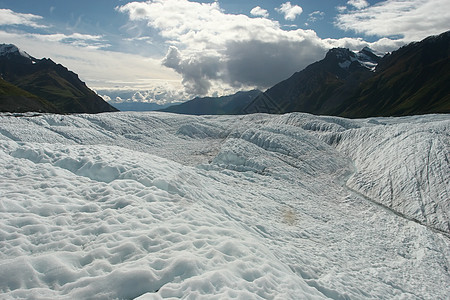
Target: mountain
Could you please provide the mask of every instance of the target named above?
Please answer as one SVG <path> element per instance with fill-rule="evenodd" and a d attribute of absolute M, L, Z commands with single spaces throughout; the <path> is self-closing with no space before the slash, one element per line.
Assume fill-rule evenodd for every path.
<path fill-rule="evenodd" d="M 58 109 L 54 105 L 49 102 L 15 86 L 7 82 L 0 77 L 0 112 L 16 112 L 20 113 L 32 111 L 37 112 L 58 112 Z"/>
<path fill-rule="evenodd" d="M 243 113 L 253 112 L 280 113 L 297 111 L 321 114 L 326 114 L 333 115 L 334 113 L 350 95 L 353 95 L 358 86 L 358 82 L 368 79 L 372 76 L 374 68 L 380 60 L 382 58 L 369 48 L 364 48 L 361 52 L 355 53 L 345 48 L 336 48 L 330 50 L 324 59 L 310 65 L 303 70 L 294 74 L 288 79 L 281 82 L 268 90 L 257 98 L 247 107 L 243 108 Z"/>
<path fill-rule="evenodd" d="M 252 102 L 251 106 L 257 107 L 257 112 L 282 113 L 298 111 L 324 115 L 335 115 L 356 118 L 374 116 L 396 116 L 433 113 L 446 113 L 450 112 L 450 62 L 450 31 L 440 35 L 427 38 L 420 42 L 415 42 L 405 46 L 383 57 L 367 47 L 357 53 L 341 48 L 331 49 L 323 60 L 316 62 L 269 89 Z M 256 111 L 248 108 L 243 111 Z"/>
<path fill-rule="evenodd" d="M 343 111 L 338 115 L 350 117 L 357 116 L 361 117 L 376 116 L 396 116 L 433 113 L 450 113 L 450 30 L 440 35 L 429 37 L 420 42 L 412 43 L 399 49 L 384 57 L 379 63 L 373 76 L 361 84 L 357 94 L 346 102 Z"/>
<path fill-rule="evenodd" d="M 2 110 L 16 111 L 26 107 L 46 112 L 71 113 L 93 113 L 118 111 L 106 102 L 82 82 L 77 75 L 60 64 L 57 64 L 50 59 L 36 59 L 13 45 L 0 44 L 0 76 L 10 85 L 3 85 L 5 88 L 2 93 L 2 99 L 8 99 L 8 106 L 2 101 Z M 18 89 L 28 92 L 27 96 L 16 96 Z M 21 106 L 24 100 L 28 105 Z M 18 101 L 15 107 L 14 101 Z M 38 103 L 46 103 L 42 106 Z"/>
<path fill-rule="evenodd" d="M 233 114 L 240 114 L 238 113 L 262 92 L 258 90 L 250 90 L 252 91 L 241 92 L 231 95 L 219 97 L 198 97 L 186 102 L 176 105 L 171 106 L 160 111 L 177 113 L 181 114 L 198 115 L 210 115 Z"/>
<path fill-rule="evenodd" d="M 170 105 L 158 105 L 160 104 L 145 102 L 125 101 L 123 102 L 109 102 L 109 104 L 121 111 L 152 111 L 164 109 Z"/>

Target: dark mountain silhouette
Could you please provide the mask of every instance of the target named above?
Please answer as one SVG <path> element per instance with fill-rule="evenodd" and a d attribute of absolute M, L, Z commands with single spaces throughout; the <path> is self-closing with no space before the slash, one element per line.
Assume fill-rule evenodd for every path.
<path fill-rule="evenodd" d="M 316 62 L 282 82 L 269 89 L 258 98 L 254 100 L 252 105 L 262 108 L 258 112 L 283 113 L 295 111 L 326 115 L 334 115 L 355 118 L 375 116 L 397 116 L 432 113 L 450 113 L 450 107 L 450 46 L 450 31 L 440 35 L 429 37 L 419 42 L 415 42 L 405 46 L 381 58 L 369 49 L 365 48 L 357 54 L 345 49 L 339 48 L 331 49 L 323 60 Z M 267 102 L 275 103 L 277 107 L 260 105 Z M 263 107 L 271 107 L 270 111 L 265 111 Z M 377 63 L 375 70 L 372 63 Z"/>
<path fill-rule="evenodd" d="M 181 114 L 198 115 L 210 115 L 233 114 L 237 114 L 256 97 L 262 92 L 258 90 L 253 90 L 245 92 L 239 92 L 233 95 L 218 97 L 198 97 L 186 102 L 176 105 L 171 106 L 160 111 L 177 113 Z"/>
<path fill-rule="evenodd" d="M 366 48 L 358 53 L 342 48 L 336 48 L 330 50 L 324 59 L 310 65 L 303 70 L 296 73 L 288 79 L 281 82 L 268 90 L 262 95 L 254 101 L 253 105 L 257 105 L 261 102 L 268 103 L 276 103 L 277 107 L 274 109 L 271 105 L 263 106 L 259 105 L 263 110 L 259 112 L 276 113 L 281 113 L 297 111 L 318 114 L 322 114 L 333 115 L 349 97 L 354 95 L 358 88 L 359 83 L 370 78 L 373 74 L 372 68 L 377 64 L 381 57 L 375 55 L 370 49 Z M 265 112 L 264 107 L 272 109 Z"/>
<path fill-rule="evenodd" d="M 440 35 L 429 37 L 419 42 L 411 43 L 384 57 L 377 66 L 376 71 L 371 78 L 361 83 L 356 95 L 345 102 L 339 115 L 348 117 L 389 116 L 396 116 L 435 113 L 450 113 L 450 31 Z"/>
<path fill-rule="evenodd" d="M 35 111 L 65 113 L 94 113 L 118 111 L 106 102 L 94 92 L 87 87 L 78 77 L 78 75 L 70 71 L 62 65 L 56 63 L 49 59 L 37 59 L 30 56 L 13 45 L 0 44 L 0 74 L 2 78 L 8 85 L 3 83 L 3 88 L 0 106 L 3 111 L 31 110 Z M 28 94 L 17 95 L 19 90 L 26 91 Z M 13 101 L 18 101 L 16 108 Z"/>

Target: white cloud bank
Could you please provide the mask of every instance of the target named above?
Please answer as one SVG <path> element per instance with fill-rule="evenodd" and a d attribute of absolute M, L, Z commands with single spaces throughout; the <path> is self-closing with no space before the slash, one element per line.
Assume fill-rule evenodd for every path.
<path fill-rule="evenodd" d="M 390 37 L 388 36 L 402 37 L 405 42 L 420 40 L 430 35 L 438 34 L 446 31 L 450 29 L 450 1 L 446 0 L 386 0 L 371 6 L 356 6 L 364 1 L 349 1 L 349 3 L 361 10 L 351 10 L 337 16 L 336 26 L 344 30 L 349 30 L 367 35 L 382 37 Z"/>
<path fill-rule="evenodd" d="M 300 29 L 286 30 L 276 21 L 265 18 L 252 18 L 245 15 L 226 14 L 221 8 L 218 2 L 208 3 L 200 3 L 183 0 L 153 0 L 145 2 L 132 2 L 116 8 L 118 11 L 128 15 L 130 21 L 138 26 L 144 24 L 163 37 L 169 50 L 162 61 L 163 65 L 174 70 L 182 76 L 182 82 L 188 94 L 197 95 L 231 92 L 241 89 L 256 88 L 265 89 L 285 79 L 315 61 L 322 59 L 329 48 L 336 47 L 347 47 L 357 51 L 368 45 L 379 51 L 391 51 L 403 43 L 384 38 L 374 43 L 368 43 L 361 39 L 351 38 L 337 39 L 320 39 L 314 31 Z M 293 10 L 294 6 L 287 2 L 283 4 L 287 15 L 296 11 L 295 15 L 301 13 L 299 9 Z M 318 18 L 322 16 L 319 11 L 314 17 Z M 287 9 L 288 3 L 291 10 Z"/>

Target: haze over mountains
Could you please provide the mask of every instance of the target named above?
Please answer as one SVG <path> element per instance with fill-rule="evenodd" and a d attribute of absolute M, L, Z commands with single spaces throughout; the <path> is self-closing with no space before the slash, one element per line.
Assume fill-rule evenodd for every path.
<path fill-rule="evenodd" d="M 37 111 L 41 112 L 64 113 L 94 113 L 118 111 L 106 102 L 94 92 L 87 87 L 78 77 L 78 75 L 70 71 L 65 67 L 52 61 L 51 59 L 36 59 L 13 45 L 2 44 L 0 47 L 0 111 L 15 112 Z"/>

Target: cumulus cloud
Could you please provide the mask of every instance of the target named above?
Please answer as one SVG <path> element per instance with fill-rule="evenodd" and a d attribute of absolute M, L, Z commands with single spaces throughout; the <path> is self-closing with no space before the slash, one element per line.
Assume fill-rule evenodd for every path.
<path fill-rule="evenodd" d="M 97 90 L 96 92 L 105 100 L 112 103 L 135 102 L 153 103 L 161 105 L 177 102 L 181 102 L 185 101 L 189 99 L 189 95 L 183 92 L 182 89 L 176 88 L 167 83 L 165 84 L 159 84 L 144 90 L 126 89 L 111 89 Z"/>
<path fill-rule="evenodd" d="M 297 16 L 302 14 L 303 10 L 300 6 L 296 5 L 291 6 L 293 5 L 289 2 L 285 2 L 287 3 L 283 3 L 279 8 L 276 8 L 276 11 L 284 15 L 285 20 L 293 21 L 295 20 Z"/>
<path fill-rule="evenodd" d="M 253 18 L 243 15 L 234 15 L 224 13 L 217 2 L 211 3 L 200 3 L 183 0 L 155 0 L 147 2 L 133 2 L 117 8 L 121 12 L 126 13 L 132 21 L 145 21 L 147 25 L 159 32 L 160 36 L 164 37 L 169 47 L 166 55 L 162 61 L 163 65 L 174 70 L 182 76 L 182 82 L 187 92 L 193 95 L 204 95 L 215 91 L 215 87 L 220 86 L 221 89 L 239 89 L 245 87 L 267 88 L 290 76 L 295 72 L 302 69 L 312 62 L 323 57 L 329 46 L 316 36 L 315 31 L 298 29 L 294 30 L 283 30 L 278 22 L 264 18 Z"/>
<path fill-rule="evenodd" d="M 267 17 L 269 16 L 269 14 L 267 10 L 262 8 L 258 6 L 255 6 L 250 12 L 250 14 L 254 16 Z"/>
<path fill-rule="evenodd" d="M 266 89 L 289 77 L 314 62 L 323 58 L 327 50 L 333 47 L 344 47 L 360 51 L 365 45 L 382 52 L 391 51 L 404 44 L 404 40 L 381 39 L 373 43 L 369 43 L 360 38 L 322 39 L 312 30 L 285 28 L 278 22 L 267 18 L 254 18 L 244 15 L 227 14 L 221 8 L 218 2 L 206 3 L 191 2 L 187 0 L 154 0 L 145 2 L 132 2 L 116 8 L 119 12 L 127 14 L 132 26 L 144 26 L 153 32 L 152 37 L 163 39 L 167 49 L 165 56 L 161 61 L 162 65 L 180 74 L 184 91 L 192 96 L 230 93 L 239 90 L 250 88 Z M 323 13 L 318 11 L 313 13 L 308 17 L 318 19 L 323 17 Z M 371 7 L 360 10 L 363 11 Z"/>
<path fill-rule="evenodd" d="M 211 80 L 215 80 L 219 78 L 220 67 L 220 58 L 213 55 L 200 55 L 185 57 L 183 58 L 179 50 L 174 46 L 170 46 L 166 56 L 163 60 L 163 65 L 170 68 L 183 75 L 183 80 L 182 82 L 188 93 L 202 95 L 207 94 L 211 86 Z"/>
<path fill-rule="evenodd" d="M 350 0 L 346 3 L 356 8 L 357 9 L 362 9 L 370 5 L 369 4 L 366 0 Z"/>
<path fill-rule="evenodd" d="M 18 13 L 13 11 L 9 9 L 0 9 L 0 25 L 22 25 L 31 27 L 36 28 L 45 28 L 46 26 L 38 23 L 37 21 L 41 20 L 44 18 L 42 16 L 38 16 L 38 15 Z"/>
<path fill-rule="evenodd" d="M 446 0 L 385 0 L 374 5 L 366 7 L 360 10 L 353 10 L 338 15 L 336 19 L 335 25 L 344 30 L 351 30 L 355 32 L 373 36 L 386 37 L 393 36 L 398 37 L 402 37 L 403 41 L 409 41 L 420 40 L 430 35 L 434 35 L 449 30 L 450 18 L 450 1 Z"/>
<path fill-rule="evenodd" d="M 313 61 L 323 58 L 326 50 L 317 40 L 305 38 L 304 40 L 291 41 L 286 39 L 281 39 L 276 43 L 258 40 L 238 41 L 229 41 L 224 54 L 228 58 L 226 66 L 228 75 L 230 79 L 230 84 L 238 87 L 243 83 L 250 86 L 269 87 L 287 78 L 296 72 L 301 70 Z"/>

